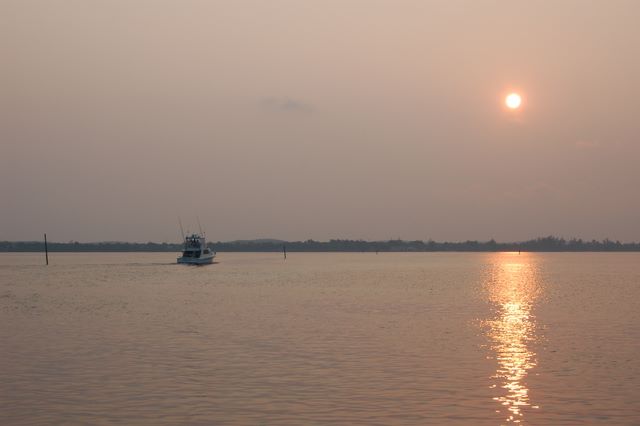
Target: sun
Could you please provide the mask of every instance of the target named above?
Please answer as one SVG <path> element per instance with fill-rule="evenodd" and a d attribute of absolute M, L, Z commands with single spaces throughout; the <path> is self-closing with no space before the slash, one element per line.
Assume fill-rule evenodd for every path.
<path fill-rule="evenodd" d="M 506 96 L 505 101 L 506 106 L 510 109 L 512 110 L 516 110 L 521 106 L 522 100 L 521 96 L 517 93 L 510 93 L 510 94 Z"/>

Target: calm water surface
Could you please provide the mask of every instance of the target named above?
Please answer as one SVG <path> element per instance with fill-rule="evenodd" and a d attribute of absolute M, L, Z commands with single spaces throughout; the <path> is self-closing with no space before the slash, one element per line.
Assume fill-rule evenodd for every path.
<path fill-rule="evenodd" d="M 290 254 L 285 262 L 279 254 L 219 254 L 217 264 L 204 267 L 178 266 L 174 254 L 52 254 L 50 267 L 42 266 L 42 254 L 4 254 L 0 254 L 0 412 L 2 424 L 365 424 L 369 425 L 408 424 L 640 424 L 640 254 L 586 253 L 531 254 L 527 253 Z"/>

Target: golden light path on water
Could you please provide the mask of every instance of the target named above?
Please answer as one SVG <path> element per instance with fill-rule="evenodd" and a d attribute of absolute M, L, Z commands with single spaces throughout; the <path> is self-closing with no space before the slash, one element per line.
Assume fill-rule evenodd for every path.
<path fill-rule="evenodd" d="M 496 308 L 496 316 L 485 324 L 491 347 L 498 364 L 492 387 L 502 390 L 494 399 L 501 405 L 496 411 L 505 415 L 505 422 L 525 424 L 525 408 L 540 408 L 530 400 L 526 379 L 531 369 L 536 366 L 536 355 L 531 348 L 531 343 L 537 339 L 536 321 L 532 309 L 541 292 L 540 279 L 534 255 L 525 253 L 498 253 L 492 263 L 492 268 L 485 284 L 489 299 Z"/>

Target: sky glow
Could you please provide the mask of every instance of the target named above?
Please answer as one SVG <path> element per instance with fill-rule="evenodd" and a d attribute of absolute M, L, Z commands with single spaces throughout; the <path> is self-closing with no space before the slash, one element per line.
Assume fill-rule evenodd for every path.
<path fill-rule="evenodd" d="M 211 240 L 266 238 L 327 240 L 333 238 L 519 241 L 547 235 L 601 239 L 640 240 L 640 218 L 639 124 L 635 102 L 640 96 L 638 49 L 640 2 L 541 2 L 412 1 L 395 2 L 327 1 L 170 1 L 160 0 L 69 2 L 6 0 L 0 18 L 0 51 L 4 60 L 0 77 L 0 240 L 39 240 L 46 231 L 51 241 L 180 241 L 177 216 L 193 231 L 198 217 Z M 510 110 L 504 98 L 515 90 L 523 96 L 520 109 Z"/>

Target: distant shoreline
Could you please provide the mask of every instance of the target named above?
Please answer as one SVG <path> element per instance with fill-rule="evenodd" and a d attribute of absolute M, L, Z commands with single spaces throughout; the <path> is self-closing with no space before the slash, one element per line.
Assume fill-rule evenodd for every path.
<path fill-rule="evenodd" d="M 512 242 L 502 243 L 491 240 L 483 242 L 478 241 L 451 242 L 390 240 L 385 241 L 343 240 L 317 241 L 313 240 L 299 241 L 264 240 L 249 240 L 208 243 L 209 247 L 218 252 L 282 252 L 285 246 L 287 252 L 490 252 L 513 251 L 540 252 L 640 252 L 640 243 L 623 243 L 606 239 L 601 241 L 576 239 L 566 239 L 550 236 L 521 242 Z M 66 243 L 48 242 L 49 252 L 178 252 L 182 250 L 182 243 L 155 243 L 105 242 L 83 243 L 74 241 Z M 41 241 L 0 241 L 0 252 L 44 252 L 44 242 Z"/>

